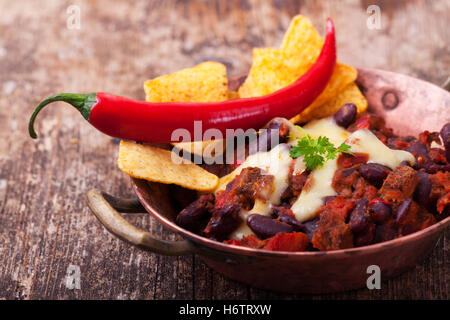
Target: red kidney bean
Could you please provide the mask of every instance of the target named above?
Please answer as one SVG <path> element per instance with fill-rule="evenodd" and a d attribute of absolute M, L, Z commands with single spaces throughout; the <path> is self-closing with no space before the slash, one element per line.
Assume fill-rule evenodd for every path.
<path fill-rule="evenodd" d="M 421 162 L 417 160 L 419 157 L 422 158 L 422 163 L 424 162 L 429 163 L 430 159 L 428 155 L 428 150 L 426 145 L 417 140 L 414 140 L 409 143 L 409 145 L 405 150 L 413 154 L 416 159 L 415 163 L 413 167 L 418 170 L 420 167 Z"/>
<path fill-rule="evenodd" d="M 289 214 L 284 213 L 280 213 L 278 216 L 279 221 L 290 225 L 294 227 L 295 229 L 295 231 L 303 231 L 305 228 L 303 224 L 298 221 L 295 217 Z"/>
<path fill-rule="evenodd" d="M 298 221 L 295 217 L 290 209 L 286 207 L 282 206 L 273 206 L 272 209 L 272 215 L 274 218 L 278 218 L 279 221 L 286 223 L 292 226 L 297 230 L 295 231 L 302 231 L 304 228 L 303 224 Z"/>
<path fill-rule="evenodd" d="M 397 231 L 393 222 L 389 222 L 384 224 L 378 225 L 376 226 L 375 235 L 375 242 L 377 243 L 386 241 L 394 239 L 397 237 Z"/>
<path fill-rule="evenodd" d="M 429 201 L 429 196 L 431 192 L 432 187 L 432 183 L 430 178 L 429 177 L 428 173 L 420 171 L 418 171 L 417 174 L 419 181 L 417 185 L 413 196 L 415 201 L 422 205 L 426 205 Z"/>
<path fill-rule="evenodd" d="M 363 198 L 356 203 L 355 207 L 350 214 L 349 225 L 352 231 L 352 232 L 359 233 L 365 231 L 368 227 L 370 223 L 368 212 L 368 208 L 369 202 L 367 199 Z"/>
<path fill-rule="evenodd" d="M 337 125 L 346 128 L 354 122 L 355 122 L 357 115 L 357 108 L 355 104 L 353 103 L 346 103 L 335 113 L 333 117 Z"/>
<path fill-rule="evenodd" d="M 343 169 L 341 172 L 344 177 L 349 177 L 351 175 L 356 171 L 358 170 L 355 168 L 346 168 L 348 169 Z"/>
<path fill-rule="evenodd" d="M 411 168 L 411 165 L 409 161 L 405 160 L 401 162 L 400 165 L 410 166 Z"/>
<path fill-rule="evenodd" d="M 395 220 L 397 223 L 401 221 L 407 214 L 411 206 L 412 202 L 412 200 L 410 199 L 406 199 L 398 206 L 396 214 Z"/>
<path fill-rule="evenodd" d="M 412 140 L 414 141 L 409 142 L 409 146 L 406 149 L 406 151 L 411 152 L 414 156 L 418 157 L 419 156 L 425 157 L 428 156 L 428 150 L 425 144 L 424 144 L 417 140 Z"/>
<path fill-rule="evenodd" d="M 307 235 L 310 242 L 311 242 L 313 236 L 317 228 L 318 222 L 319 222 L 319 218 L 316 218 L 314 219 L 303 223 L 305 231 L 305 232 Z"/>
<path fill-rule="evenodd" d="M 286 223 L 278 221 L 269 217 L 258 214 L 252 214 L 247 217 L 247 224 L 254 233 L 261 239 L 266 239 L 274 236 L 278 233 L 290 233 L 295 231 L 294 227 Z"/>
<path fill-rule="evenodd" d="M 375 223 L 380 224 L 381 224 L 387 221 L 390 217 L 392 213 L 392 211 L 391 207 L 380 199 L 375 199 L 370 202 L 369 207 L 369 211 L 372 219 Z"/>
<path fill-rule="evenodd" d="M 385 178 L 386 180 L 387 175 L 392 171 L 390 168 L 380 164 L 374 163 L 367 163 L 369 164 L 364 165 L 359 168 L 359 171 L 362 177 L 368 181 L 370 183 L 379 189 L 382 185 Z"/>
<path fill-rule="evenodd" d="M 203 195 L 189 205 L 179 213 L 176 219 L 176 223 L 182 227 L 186 229 L 197 233 L 201 231 L 206 225 L 211 216 L 211 211 L 214 207 L 215 198 L 214 194 L 206 194 L 208 195 Z"/>
<path fill-rule="evenodd" d="M 450 162 L 450 123 L 446 123 L 442 128 L 440 132 L 441 137 L 443 141 L 443 144 L 445 148 L 446 152 L 446 157 L 448 162 Z"/>
<path fill-rule="evenodd" d="M 327 196 L 323 198 L 324 206 L 327 206 L 328 204 L 329 203 L 337 198 L 337 196 Z"/>
<path fill-rule="evenodd" d="M 354 235 L 354 243 L 356 247 L 359 247 L 371 244 L 373 241 L 375 237 L 375 232 L 376 228 L 375 224 L 370 224 L 367 229 L 360 233 Z"/>
<path fill-rule="evenodd" d="M 284 119 L 279 118 L 275 118 L 269 122 L 266 127 L 264 131 L 263 129 L 257 138 L 249 142 L 249 153 L 252 154 L 258 151 L 269 151 L 278 144 L 283 143 L 287 142 L 287 138 L 290 130 L 289 124 L 286 123 Z M 276 141 L 272 141 L 272 137 L 278 137 L 278 143 Z"/>
<path fill-rule="evenodd" d="M 240 206 L 236 204 L 231 204 L 220 209 L 214 210 L 213 215 L 208 224 L 204 230 L 204 232 L 207 237 L 215 239 L 219 241 L 225 240 L 229 234 L 235 230 L 239 225 L 241 223 L 241 219 L 239 215 L 240 211 Z"/>
<path fill-rule="evenodd" d="M 448 172 L 450 171 L 450 164 L 439 164 L 435 163 L 430 160 L 422 163 L 418 168 L 422 169 L 426 172 L 430 174 L 433 174 L 439 171 Z"/>

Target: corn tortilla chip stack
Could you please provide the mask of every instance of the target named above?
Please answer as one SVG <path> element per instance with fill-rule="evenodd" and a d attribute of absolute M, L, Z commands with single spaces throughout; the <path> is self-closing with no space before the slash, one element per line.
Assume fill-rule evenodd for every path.
<path fill-rule="evenodd" d="M 294 17 L 279 49 L 275 48 L 255 48 L 253 52 L 253 63 L 247 78 L 239 90 L 240 97 L 252 97 L 266 95 L 278 90 L 292 83 L 302 75 L 310 68 L 317 58 L 323 45 L 323 40 L 308 18 L 300 15 Z M 354 83 L 358 72 L 352 67 L 337 63 L 332 76 L 325 89 L 307 109 L 290 121 L 297 123 L 304 122 L 319 117 L 323 117 L 333 114 L 340 106 L 334 105 L 343 101 L 355 103 L 361 112 L 367 108 L 367 102 Z M 348 98 L 355 98 L 355 101 L 347 101 Z M 349 89 L 351 84 L 355 85 Z M 350 91 L 344 94 L 346 90 Z"/>
<path fill-rule="evenodd" d="M 366 110 L 368 105 L 367 101 L 355 83 L 350 83 L 347 87 L 330 100 L 325 103 L 314 108 L 307 108 L 300 114 L 291 119 L 291 122 L 296 123 L 305 123 L 315 119 L 326 117 L 338 111 L 343 104 L 351 102 L 357 106 L 358 114 Z"/>
<path fill-rule="evenodd" d="M 216 62 L 205 62 L 193 67 L 178 71 L 172 74 L 166 75 L 144 82 L 144 89 L 146 93 L 146 100 L 150 102 L 216 102 L 228 100 L 228 81 L 226 73 L 226 68 L 223 64 Z"/>
<path fill-rule="evenodd" d="M 215 189 L 219 181 L 218 177 L 187 160 L 183 159 L 173 152 L 148 145 L 142 145 L 130 142 L 120 141 L 118 165 L 121 170 L 133 177 L 166 184 L 176 184 L 186 188 L 201 191 L 211 191 Z M 173 101 L 188 102 L 204 102 L 223 101 L 228 99 L 230 93 L 228 89 L 228 80 L 226 74 L 226 69 L 224 65 L 216 62 L 204 62 L 192 68 L 182 70 L 169 75 L 162 76 L 145 82 L 144 87 L 146 94 L 146 100 L 152 102 L 169 102 Z M 202 154 L 204 149 L 209 147 L 216 151 L 215 145 L 223 144 L 223 140 L 218 141 L 190 142 L 173 144 L 178 148 L 189 152 Z"/>
<path fill-rule="evenodd" d="M 121 141 L 119 151 L 118 165 L 121 170 L 132 177 L 167 184 L 175 184 L 190 189 L 201 191 L 212 191 L 217 187 L 219 180 L 217 176 L 209 172 L 189 161 L 180 157 L 171 151 L 158 148 L 148 145 L 142 145 L 129 142 Z"/>
<path fill-rule="evenodd" d="M 167 102 L 171 101 L 184 102 L 218 102 L 238 98 L 237 92 L 232 92 L 228 90 L 228 81 L 226 73 L 226 66 L 220 63 L 209 61 L 200 64 L 191 68 L 181 70 L 177 72 L 146 81 L 144 84 L 144 89 L 146 93 L 146 100 L 149 102 Z M 224 140 L 215 140 L 213 141 L 202 141 L 174 143 L 173 145 L 180 149 L 193 154 L 203 155 L 205 149 L 209 148 L 208 153 L 213 157 L 224 153 Z"/>

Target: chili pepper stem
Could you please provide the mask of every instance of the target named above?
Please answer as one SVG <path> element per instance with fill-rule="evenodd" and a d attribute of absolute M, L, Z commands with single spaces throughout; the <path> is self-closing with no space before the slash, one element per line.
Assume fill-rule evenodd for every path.
<path fill-rule="evenodd" d="M 49 97 L 43 100 L 35 109 L 33 113 L 30 118 L 28 128 L 30 136 L 35 139 L 38 137 L 34 129 L 34 124 L 37 114 L 48 104 L 57 101 L 62 101 L 68 103 L 76 108 L 82 115 L 86 120 L 89 120 L 90 115 L 92 107 L 95 103 L 97 101 L 96 97 L 96 93 L 84 94 L 60 93 Z"/>

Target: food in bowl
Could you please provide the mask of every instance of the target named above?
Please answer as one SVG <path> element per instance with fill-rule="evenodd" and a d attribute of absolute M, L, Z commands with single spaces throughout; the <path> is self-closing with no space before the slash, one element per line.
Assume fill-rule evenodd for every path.
<path fill-rule="evenodd" d="M 424 131 L 417 137 L 398 137 L 392 129 L 386 127 L 383 118 L 366 112 L 357 117 L 357 107 L 349 102 L 332 116 L 310 122 L 302 126 L 295 126 L 286 119 L 273 119 L 267 128 L 278 129 L 280 143 L 270 150 L 251 154 L 232 172 L 222 178 L 215 192 L 202 195 L 178 214 L 176 221 L 180 226 L 206 237 L 230 244 L 277 251 L 334 250 L 363 246 L 394 239 L 423 229 L 448 216 L 450 199 L 450 148 L 441 146 L 441 139 L 447 142 L 450 134 L 450 124 L 445 124 L 440 133 Z M 327 152 L 316 164 L 313 158 L 328 146 L 347 146 L 345 151 L 331 157 Z M 341 148 L 331 147 L 331 153 Z"/>

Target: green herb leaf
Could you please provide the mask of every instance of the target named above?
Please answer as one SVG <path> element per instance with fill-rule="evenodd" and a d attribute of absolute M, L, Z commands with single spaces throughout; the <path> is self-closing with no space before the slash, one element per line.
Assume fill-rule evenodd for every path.
<path fill-rule="evenodd" d="M 319 136 L 318 139 L 312 139 L 310 135 L 306 134 L 297 142 L 297 146 L 292 147 L 290 151 L 290 155 L 293 159 L 303 156 L 303 160 L 308 170 L 313 170 L 324 165 L 326 161 L 334 159 L 338 156 L 339 153 L 353 154 L 349 151 L 351 147 L 343 142 L 337 149 L 329 140 L 328 137 L 323 136 Z"/>

